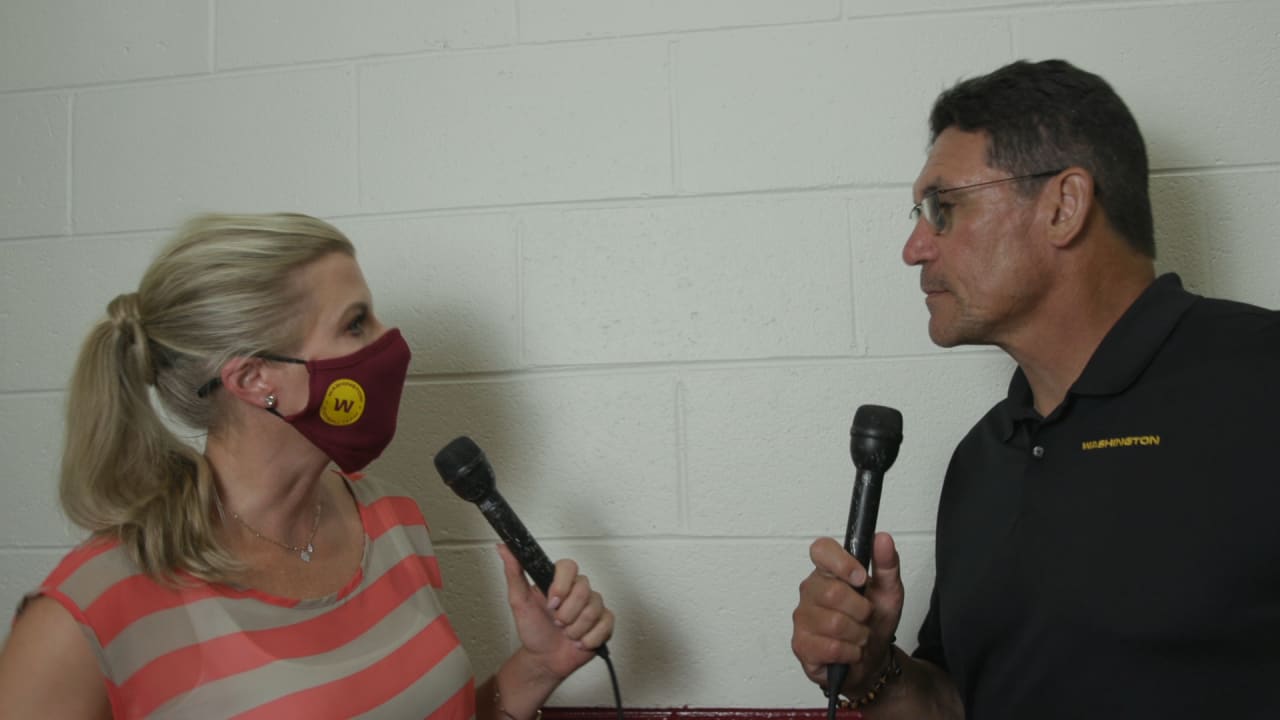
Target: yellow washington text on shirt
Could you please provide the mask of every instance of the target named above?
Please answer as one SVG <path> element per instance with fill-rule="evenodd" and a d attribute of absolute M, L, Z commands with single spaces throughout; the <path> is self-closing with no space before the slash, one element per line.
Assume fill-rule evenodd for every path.
<path fill-rule="evenodd" d="M 1158 435 L 1136 435 L 1132 436 L 1116 437 L 1086 441 L 1082 442 L 1082 450 L 1086 451 L 1111 448 L 1140 446 L 1144 447 L 1151 446 L 1159 446 L 1162 438 Z"/>

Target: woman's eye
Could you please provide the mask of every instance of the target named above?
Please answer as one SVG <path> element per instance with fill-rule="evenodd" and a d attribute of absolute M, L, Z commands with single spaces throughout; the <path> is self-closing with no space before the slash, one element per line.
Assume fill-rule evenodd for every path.
<path fill-rule="evenodd" d="M 362 334 L 366 320 L 366 315 L 360 314 L 351 321 L 347 328 L 348 332 L 354 335 Z"/>

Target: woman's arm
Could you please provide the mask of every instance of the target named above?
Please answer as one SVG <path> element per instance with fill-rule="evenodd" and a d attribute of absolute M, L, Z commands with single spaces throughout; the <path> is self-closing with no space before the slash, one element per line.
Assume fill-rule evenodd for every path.
<path fill-rule="evenodd" d="M 595 649 L 606 642 L 612 632 L 615 617 L 604 605 L 601 595 L 592 590 L 586 576 L 578 574 L 577 564 L 565 559 L 556 563 L 555 575 L 546 597 L 526 580 L 518 562 L 505 546 L 499 546 L 508 587 L 508 600 L 522 645 L 492 677 L 477 689 L 477 718 L 481 720 L 528 720 L 536 716 L 538 710 L 562 681 L 595 656 Z"/>
<path fill-rule="evenodd" d="M 96 659 L 79 625 L 67 610 L 49 597 L 38 597 L 27 604 L 18 617 L 0 656 L 0 720 L 39 718 L 53 720 L 94 719 L 109 720 L 112 715 L 104 681 Z"/>

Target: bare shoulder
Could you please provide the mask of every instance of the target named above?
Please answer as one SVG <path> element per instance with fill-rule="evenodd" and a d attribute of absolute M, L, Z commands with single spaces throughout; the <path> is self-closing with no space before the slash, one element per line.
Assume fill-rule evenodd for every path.
<path fill-rule="evenodd" d="M 112 718 L 104 681 L 89 642 L 71 613 L 50 597 L 38 597 L 27 604 L 18 617 L 0 655 L 0 720 L 15 718 Z"/>

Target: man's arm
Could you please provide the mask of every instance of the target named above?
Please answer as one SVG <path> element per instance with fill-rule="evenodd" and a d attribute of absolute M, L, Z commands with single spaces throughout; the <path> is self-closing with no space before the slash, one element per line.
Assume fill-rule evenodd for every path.
<path fill-rule="evenodd" d="M 851 699 L 862 698 L 883 676 L 892 652 L 903 672 L 889 678 L 866 708 L 875 718 L 920 720 L 964 718 L 962 701 L 953 682 L 942 669 L 926 661 L 914 659 L 892 644 L 902 610 L 904 592 L 899 573 L 899 559 L 891 536 L 882 532 L 876 536 L 873 551 L 875 574 L 869 578 L 860 563 L 831 538 L 818 539 L 809 550 L 815 569 L 800 585 L 800 602 L 793 615 L 793 650 L 809 678 L 819 685 L 826 685 L 826 666 L 835 663 L 849 664 L 850 671 L 841 693 Z M 859 594 L 853 587 L 865 585 L 865 594 Z"/>
<path fill-rule="evenodd" d="M 949 675 L 939 667 L 927 661 L 914 658 L 895 646 L 892 650 L 902 670 L 901 675 L 890 682 L 878 693 L 873 701 L 863 706 L 869 716 L 879 720 L 964 720 L 964 711 L 961 698 Z M 852 688 L 847 697 L 861 697 L 859 688 Z"/>

